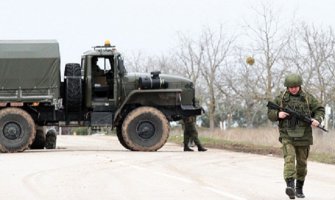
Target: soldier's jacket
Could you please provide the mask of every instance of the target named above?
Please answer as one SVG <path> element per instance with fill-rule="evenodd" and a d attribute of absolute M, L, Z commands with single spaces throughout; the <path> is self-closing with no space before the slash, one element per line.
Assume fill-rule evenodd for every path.
<path fill-rule="evenodd" d="M 272 109 L 268 109 L 268 117 L 272 122 L 279 121 L 279 129 L 280 135 L 279 140 L 281 141 L 283 137 L 291 140 L 292 144 L 298 146 L 304 146 L 313 144 L 313 138 L 311 125 L 305 122 L 299 120 L 295 120 L 290 116 L 283 119 L 279 119 L 278 116 L 279 111 Z M 305 114 L 312 118 L 316 119 L 317 121 L 321 122 L 324 115 L 325 111 L 324 107 L 320 105 L 316 98 L 310 94 L 300 89 L 299 93 L 297 95 L 293 95 L 286 91 L 281 92 L 274 100 L 273 102 L 283 107 L 288 107 L 297 111 L 298 112 Z"/>

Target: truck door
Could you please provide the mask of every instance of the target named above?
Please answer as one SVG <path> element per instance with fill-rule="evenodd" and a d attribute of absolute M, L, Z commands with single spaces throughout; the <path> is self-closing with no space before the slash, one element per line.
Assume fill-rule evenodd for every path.
<path fill-rule="evenodd" d="M 92 83 L 92 105 L 93 111 L 115 111 L 115 106 L 116 92 L 114 89 L 115 75 L 114 71 L 115 71 L 113 64 L 113 57 L 101 57 L 95 56 L 97 57 L 92 57 L 91 61 Z"/>

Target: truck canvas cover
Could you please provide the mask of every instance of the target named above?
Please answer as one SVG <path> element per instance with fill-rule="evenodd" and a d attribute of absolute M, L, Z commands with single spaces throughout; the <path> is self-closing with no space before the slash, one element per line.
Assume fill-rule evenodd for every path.
<path fill-rule="evenodd" d="M 0 40 L 0 101 L 20 101 L 24 102 L 35 101 L 50 101 L 59 98 L 60 86 L 60 60 L 59 45 L 57 41 L 53 40 Z"/>

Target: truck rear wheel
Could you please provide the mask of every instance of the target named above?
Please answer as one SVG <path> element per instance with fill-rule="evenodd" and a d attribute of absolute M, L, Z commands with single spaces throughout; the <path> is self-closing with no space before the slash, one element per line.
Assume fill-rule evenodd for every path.
<path fill-rule="evenodd" d="M 46 137 L 45 135 L 42 127 L 37 127 L 36 130 L 36 134 L 35 138 L 33 142 L 30 146 L 30 149 L 44 149 L 46 141 Z"/>
<path fill-rule="evenodd" d="M 54 149 L 56 148 L 57 134 L 56 130 L 52 129 L 51 129 L 47 131 L 46 136 L 46 141 L 45 145 L 46 149 Z"/>
<path fill-rule="evenodd" d="M 162 147 L 166 142 L 168 138 L 169 134 L 169 126 L 168 121 L 163 113 L 155 108 L 151 107 L 139 107 L 134 110 L 128 114 L 123 123 L 122 128 L 122 136 L 125 143 L 131 150 L 138 151 L 156 151 Z"/>
<path fill-rule="evenodd" d="M 32 143 L 35 137 L 36 131 L 34 122 L 30 115 L 25 111 L 21 109 L 17 108 L 7 108 L 0 110 L 0 152 L 19 152 L 23 151 L 29 147 Z"/>

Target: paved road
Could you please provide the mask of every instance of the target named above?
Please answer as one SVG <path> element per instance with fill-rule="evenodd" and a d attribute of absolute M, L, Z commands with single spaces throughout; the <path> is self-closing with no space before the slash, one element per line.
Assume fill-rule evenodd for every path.
<path fill-rule="evenodd" d="M 0 154 L 0 199 L 7 200 L 54 200 L 90 200 L 94 199 L 101 200 L 149 200 L 153 199 L 166 200 L 183 200 L 187 199 L 198 200 L 254 200 L 269 199 L 274 200 L 288 199 L 284 193 L 284 183 L 282 179 L 282 159 L 266 156 L 230 152 L 215 149 L 211 149 L 207 152 L 181 152 L 182 148 L 174 144 L 167 144 L 158 152 L 131 152 L 122 148 L 115 137 L 97 136 L 82 137 L 78 136 L 60 136 L 58 140 L 58 150 L 29 151 L 15 154 Z M 335 200 L 335 166 L 311 162 L 305 188 L 306 200 Z"/>

